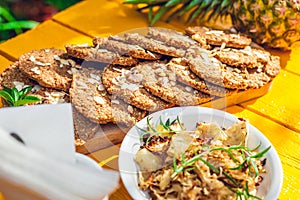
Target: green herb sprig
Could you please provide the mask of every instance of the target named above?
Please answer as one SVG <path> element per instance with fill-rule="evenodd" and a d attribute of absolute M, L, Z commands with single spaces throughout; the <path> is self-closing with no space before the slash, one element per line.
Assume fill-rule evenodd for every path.
<path fill-rule="evenodd" d="M 0 90 L 0 97 L 1 97 L 7 102 L 9 106 L 21 106 L 26 104 L 35 103 L 41 101 L 41 99 L 37 97 L 33 96 L 27 96 L 27 94 L 31 91 L 33 87 L 31 86 L 27 86 L 25 87 L 19 91 L 18 90 L 16 87 L 10 88 L 4 87 L 4 89 Z"/>
<path fill-rule="evenodd" d="M 222 148 L 224 147 L 209 148 L 205 151 L 198 154 L 187 160 L 186 159 L 183 152 L 181 156 L 181 162 L 179 166 L 178 166 L 176 157 L 174 157 L 173 162 L 173 167 L 174 171 L 170 178 L 174 178 L 180 173 L 193 170 L 194 165 L 196 161 L 200 161 L 207 165 L 211 170 L 218 174 L 222 173 L 234 186 L 236 188 L 229 187 L 229 189 L 236 193 L 237 199 L 249 199 L 250 197 L 256 199 L 260 199 L 259 197 L 249 194 L 248 183 L 247 181 L 245 188 L 239 183 L 231 176 L 226 172 L 217 168 L 211 163 L 204 159 L 203 156 L 213 151 L 225 151 L 237 164 L 238 161 L 231 150 L 240 150 L 240 153 L 244 159 L 242 163 L 236 167 L 232 168 L 229 168 L 229 170 L 238 170 L 246 166 L 250 172 L 251 167 L 254 169 L 256 178 L 259 174 L 259 171 L 257 166 L 255 160 L 261 158 L 268 152 L 271 147 L 270 146 L 258 153 L 253 155 L 252 152 L 258 149 L 262 145 L 260 144 L 253 149 L 251 149 L 245 146 L 239 145 L 235 145 L 228 147 Z"/>
<path fill-rule="evenodd" d="M 189 131 L 185 131 L 181 122 L 178 116 L 177 117 L 177 118 L 172 121 L 169 119 L 168 119 L 164 122 L 163 123 L 161 116 L 159 119 L 159 125 L 161 125 L 162 126 L 164 130 L 163 131 L 159 131 L 154 127 L 152 126 L 150 121 L 151 121 L 152 118 L 151 117 L 147 117 L 146 121 L 147 127 L 144 129 L 137 126 L 136 127 L 138 130 L 142 132 L 141 137 L 142 140 L 145 137 L 143 136 L 147 136 L 146 144 L 149 142 L 152 137 L 157 135 L 169 133 L 174 133 L 187 132 Z M 171 126 L 177 123 L 178 123 L 179 126 L 181 130 L 177 131 L 178 130 L 172 130 Z M 193 130 L 192 132 L 194 132 Z"/>

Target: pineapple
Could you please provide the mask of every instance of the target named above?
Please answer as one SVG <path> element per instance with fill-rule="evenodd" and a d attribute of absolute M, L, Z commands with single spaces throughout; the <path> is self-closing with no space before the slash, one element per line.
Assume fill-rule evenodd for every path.
<path fill-rule="evenodd" d="M 208 21 L 220 17 L 221 19 L 230 16 L 234 28 L 239 32 L 244 33 L 250 37 L 255 42 L 262 45 L 273 48 L 279 48 L 285 50 L 290 49 L 293 43 L 300 41 L 300 0 L 218 0 L 125 0 L 124 3 L 131 4 L 144 4 L 145 6 L 137 9 L 140 10 L 148 10 L 148 19 L 151 26 L 164 15 L 166 15 L 168 21 L 175 17 L 180 17 L 187 16 L 187 22 L 191 22 L 197 19 L 207 19 Z"/>

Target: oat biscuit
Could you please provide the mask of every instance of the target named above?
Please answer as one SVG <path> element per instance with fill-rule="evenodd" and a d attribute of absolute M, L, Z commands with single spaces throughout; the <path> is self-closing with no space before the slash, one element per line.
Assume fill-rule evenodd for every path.
<path fill-rule="evenodd" d="M 150 38 L 164 42 L 166 45 L 171 46 L 177 48 L 184 49 L 188 49 L 190 46 L 195 45 L 199 45 L 198 43 L 189 37 L 185 35 L 184 35 L 180 32 L 173 30 L 162 28 L 157 28 L 149 27 L 148 30 L 147 36 Z"/>
<path fill-rule="evenodd" d="M 41 101 L 33 104 L 54 104 L 61 103 L 70 102 L 68 94 L 62 91 L 54 90 L 56 89 L 47 88 L 40 86 L 37 82 L 32 80 L 25 74 L 19 69 L 19 62 L 17 61 L 4 70 L 1 74 L 0 79 L 0 88 L 6 87 L 11 88 L 16 87 L 19 91 L 25 87 L 27 86 L 31 86 L 33 87 L 31 91 L 30 91 L 28 95 L 35 96 L 41 99 Z M 4 105 L 6 105 L 5 102 Z"/>
<path fill-rule="evenodd" d="M 79 139 L 85 141 L 86 141 L 93 138 L 98 130 L 100 126 L 99 125 L 98 123 L 91 122 L 90 120 L 85 117 L 74 108 L 73 109 L 73 118 L 74 128 L 75 140 Z"/>
<path fill-rule="evenodd" d="M 137 64 L 138 60 L 131 57 L 121 56 L 118 54 L 111 51 L 109 51 L 105 49 L 99 49 L 92 47 L 73 45 L 67 44 L 69 45 L 65 45 L 66 50 L 69 56 L 81 59 L 88 61 L 93 61 L 106 63 L 115 64 L 126 66 L 131 66 Z"/>
<path fill-rule="evenodd" d="M 125 41 L 128 43 L 141 46 L 143 48 L 151 51 L 157 53 L 174 57 L 181 57 L 184 55 L 185 51 L 182 49 L 180 49 L 173 47 L 168 46 L 163 43 L 163 42 L 149 38 L 143 36 L 138 34 L 139 33 L 129 34 L 131 33 L 126 33 L 125 35 L 124 33 Z"/>
<path fill-rule="evenodd" d="M 169 69 L 173 71 L 175 73 L 178 80 L 179 81 L 192 87 L 204 93 L 209 94 L 215 96 L 221 96 L 219 97 L 228 96 L 233 94 L 238 91 L 236 90 L 229 89 L 212 84 L 201 79 L 189 69 L 188 63 L 186 59 L 180 58 L 173 58 L 167 65 Z"/>
<path fill-rule="evenodd" d="M 59 91 L 47 88 L 41 88 L 41 89 L 35 92 L 37 96 L 41 98 L 43 104 L 55 104 L 64 103 L 68 103 L 70 102 L 70 98 L 69 94 L 63 91 Z"/>
<path fill-rule="evenodd" d="M 113 121 L 110 98 L 105 90 L 101 80 L 101 71 L 96 69 L 90 69 L 84 68 L 77 73 L 73 75 L 72 85 L 70 89 L 70 93 L 71 101 L 75 108 L 82 114 L 93 122 L 101 124 L 105 124 Z"/>
<path fill-rule="evenodd" d="M 216 58 L 223 63 L 234 67 L 253 68 L 261 68 L 267 63 L 269 59 L 264 55 L 262 53 L 260 57 L 258 50 L 254 52 L 249 46 L 249 48 L 241 49 L 237 49 L 227 48 L 223 49 L 217 48 L 213 50 L 213 54 L 215 58 Z"/>
<path fill-rule="evenodd" d="M 20 62 L 16 61 L 8 67 L 1 73 L 0 78 L 0 89 L 3 89 L 4 86 L 10 88 L 17 87 L 18 90 L 20 90 L 24 87 L 23 86 L 29 85 L 31 86 L 36 84 L 36 82 L 28 78 L 28 76 L 22 72 L 19 68 L 19 63 Z"/>
<path fill-rule="evenodd" d="M 176 75 L 172 71 L 167 68 L 165 63 L 161 63 L 155 62 L 156 63 L 145 62 L 140 64 L 136 66 L 136 70 L 143 75 L 143 84 L 146 89 L 154 95 L 159 97 L 163 99 L 168 102 L 172 103 L 175 105 L 185 106 L 192 105 L 198 105 L 202 103 L 210 101 L 212 99 L 210 95 L 204 94 L 188 86 L 183 85 L 176 81 Z"/>
<path fill-rule="evenodd" d="M 28 76 L 36 81 L 42 86 L 55 89 L 62 90 L 67 92 L 69 90 L 72 80 L 72 74 L 76 72 L 79 67 L 73 60 L 69 59 L 63 50 L 51 48 L 51 49 L 34 50 L 28 53 L 23 54 L 19 59 L 19 66 L 20 70 L 24 72 Z"/>
<path fill-rule="evenodd" d="M 248 71 L 244 68 L 234 68 L 227 66 L 212 56 L 210 52 L 204 49 L 198 47 L 198 48 L 193 47 L 188 49 L 185 57 L 186 57 L 190 64 L 190 70 L 202 79 L 225 88 L 234 89 L 244 89 L 248 87 L 246 80 L 248 76 Z"/>
<path fill-rule="evenodd" d="M 208 44 L 211 45 L 216 46 L 220 46 L 238 48 L 245 48 L 245 47 L 250 45 L 251 41 L 252 40 L 244 36 L 237 34 L 230 33 L 226 33 L 223 31 L 218 30 L 214 30 L 204 27 L 197 26 L 195 27 L 189 27 L 185 29 L 186 33 L 191 36 L 191 37 L 202 45 L 204 46 Z"/>
<path fill-rule="evenodd" d="M 276 56 L 272 56 L 271 55 L 270 60 L 263 69 L 267 75 L 273 78 L 274 77 L 278 75 L 280 71 L 280 57 Z"/>
<path fill-rule="evenodd" d="M 114 120 L 112 121 L 116 124 L 124 125 L 128 127 L 132 127 L 135 124 L 140 120 L 147 116 L 147 111 L 139 109 L 133 106 L 126 103 L 119 98 L 115 97 L 112 97 L 111 104 L 112 109 L 112 113 Z"/>
<path fill-rule="evenodd" d="M 161 55 L 154 53 L 151 52 L 144 49 L 137 45 L 132 45 L 124 43 L 121 38 L 116 38 L 116 36 L 112 36 L 108 38 L 95 37 L 93 40 L 93 45 L 98 48 L 102 48 L 119 54 L 120 55 L 130 56 L 134 58 L 142 59 L 147 60 L 157 60 L 161 58 Z"/>
<path fill-rule="evenodd" d="M 255 69 L 248 69 L 248 76 L 247 78 L 248 88 L 259 88 L 263 86 L 272 80 L 271 79 L 265 72 L 263 72 L 261 68 L 257 69 L 257 68 Z"/>
<path fill-rule="evenodd" d="M 103 70 L 102 76 L 103 84 L 104 86 L 110 94 L 113 94 L 118 96 L 126 102 L 139 108 L 143 110 L 151 111 L 155 111 L 163 109 L 171 106 L 166 102 L 152 95 L 143 88 L 142 83 L 142 79 L 143 79 L 142 75 L 137 73 L 133 68 L 130 70 L 110 65 Z"/>
<path fill-rule="evenodd" d="M 74 75 L 71 89 L 70 90 L 71 101 L 75 108 L 82 114 L 93 122 L 101 124 L 106 124 L 110 122 L 123 125 L 130 126 L 145 116 L 146 112 L 134 107 L 127 104 L 120 99 L 116 99 L 108 94 L 105 89 L 102 83 L 101 78 L 101 71 L 96 69 L 90 69 L 84 68 Z"/>

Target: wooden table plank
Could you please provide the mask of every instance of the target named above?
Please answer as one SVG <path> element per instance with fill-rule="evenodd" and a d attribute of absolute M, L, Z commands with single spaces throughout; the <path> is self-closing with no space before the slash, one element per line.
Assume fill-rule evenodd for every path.
<path fill-rule="evenodd" d="M 1 44 L 0 45 L 0 51 L 5 53 L 12 57 L 12 59 L 16 59 L 22 54 L 30 51 L 36 49 L 47 48 L 54 47 L 64 49 L 64 45 L 68 43 L 91 43 L 91 38 L 81 34 L 61 25 L 52 21 L 47 21 L 36 27 L 36 28 L 24 33 Z"/>
<path fill-rule="evenodd" d="M 135 11 L 131 8 L 120 3 L 123 1 L 117 0 L 88 0 L 80 3 L 66 10 L 59 13 L 53 17 L 54 20 L 59 22 L 79 31 L 87 34 L 91 36 L 106 36 L 119 33 L 131 29 L 144 27 L 148 26 L 147 18 L 142 14 Z M 155 26 L 162 26 L 167 28 L 171 28 L 176 29 L 172 25 L 162 22 L 158 22 Z"/>
<path fill-rule="evenodd" d="M 257 99 L 249 101 L 241 104 L 246 108 L 254 111 L 261 115 L 276 121 L 292 129 L 300 132 L 300 103 L 299 99 L 300 95 L 300 77 L 292 73 L 282 70 L 278 76 L 274 80 L 271 87 L 270 91 L 265 95 Z"/>
<path fill-rule="evenodd" d="M 300 44 L 296 45 L 298 46 L 295 45 L 292 50 L 290 54 L 290 60 L 289 60 L 285 69 L 286 69 L 299 75 L 300 75 L 300 56 L 299 58 L 300 52 Z"/>
<path fill-rule="evenodd" d="M 0 55 L 0 74 L 7 66 L 8 68 L 9 64 L 10 64 L 13 62 L 4 57 Z M 0 53 L 1 55 L 1 51 Z"/>
<path fill-rule="evenodd" d="M 280 157 L 283 166 L 284 176 L 283 188 L 280 194 L 280 199 L 293 199 L 293 197 L 300 196 L 300 159 L 300 134 L 289 129 L 276 123 L 248 110 L 244 109 L 240 107 L 235 106 L 227 109 L 227 111 L 239 117 L 242 117 L 248 120 L 253 125 L 261 131 L 271 142 L 274 146 Z"/>
<path fill-rule="evenodd" d="M 266 135 L 274 145 L 280 156 L 284 170 L 284 185 L 280 195 L 280 199 L 292 199 L 300 194 L 300 163 L 299 159 L 300 155 L 300 134 L 289 129 L 279 124 L 282 124 L 297 131 L 300 131 L 300 103 L 298 99 L 300 92 L 300 68 L 297 63 L 299 63 L 300 47 L 296 47 L 291 53 L 287 52 L 283 53 L 274 51 L 273 54 L 280 54 L 283 59 L 281 65 L 292 73 L 283 70 L 279 76 L 274 81 L 272 88 L 268 94 L 261 98 L 241 104 L 248 109 L 246 109 L 236 106 L 228 108 L 228 111 L 237 115 L 237 116 L 246 118 Z M 90 42 L 90 38 L 84 35 L 96 36 L 95 35 L 105 36 L 118 33 L 133 28 L 144 27 L 148 25 L 145 15 L 135 12 L 131 8 L 121 5 L 119 0 L 105 0 L 105 2 L 97 0 L 86 0 L 56 15 L 53 19 L 59 23 L 51 21 L 47 21 L 36 28 L 6 42 L 0 45 L 0 54 L 8 56 L 16 60 L 18 56 L 33 49 L 52 47 L 62 48 L 67 43 L 81 43 Z M 117 145 L 88 155 L 99 162 L 118 154 L 119 146 Z M 121 182 L 120 188 L 111 195 L 109 199 L 130 199 L 129 195 Z M 104 166 L 113 169 L 118 169 L 118 163 L 116 158 Z M 11 62 L 0 56 L 0 71 Z M 183 27 L 175 27 L 169 24 L 160 22 L 155 26 L 162 26 L 177 29 L 183 29 Z"/>
<path fill-rule="evenodd" d="M 300 195 L 300 159 L 299 161 L 300 153 L 300 134 L 289 129 L 271 120 L 265 118 L 255 113 L 241 107 L 237 106 L 233 106 L 226 109 L 226 111 L 235 115 L 246 119 L 253 125 L 261 131 L 271 142 L 274 146 L 280 157 L 283 166 L 284 176 L 284 181 L 282 190 L 280 194 L 280 199 L 289 199 L 291 196 L 291 194 L 298 196 Z M 118 154 L 120 144 L 116 146 L 107 149 L 98 151 L 91 154 L 89 156 L 97 161 L 101 161 L 102 160 Z M 123 199 L 131 199 L 122 183 L 120 183 L 120 188 L 112 194 L 111 193 L 110 199 L 114 200 Z M 118 169 L 118 163 L 117 159 L 115 159 L 109 163 L 105 167 L 113 169 Z"/>
<path fill-rule="evenodd" d="M 299 67 L 300 60 L 300 56 L 299 58 L 300 52 L 300 43 L 299 45 L 295 45 L 293 46 L 291 51 L 284 51 L 272 49 L 267 49 L 271 54 L 275 55 L 280 56 L 281 60 L 281 66 L 284 70 L 285 69 L 290 72 L 300 75 L 300 65 Z"/>

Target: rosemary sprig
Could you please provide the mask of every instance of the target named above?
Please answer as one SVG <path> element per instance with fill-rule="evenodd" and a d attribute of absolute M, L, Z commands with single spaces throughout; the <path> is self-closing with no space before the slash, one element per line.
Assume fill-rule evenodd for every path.
<path fill-rule="evenodd" d="M 252 199 L 262 200 L 262 199 L 256 196 L 250 194 L 249 191 L 248 181 L 246 181 L 246 184 L 245 188 L 239 188 L 235 191 L 232 191 L 236 193 L 236 198 L 237 200 Z"/>
<path fill-rule="evenodd" d="M 250 173 L 251 167 L 253 168 L 255 173 L 255 177 L 257 177 L 259 173 L 258 170 L 257 166 L 255 162 L 255 158 L 256 159 L 263 157 L 268 150 L 272 147 L 270 146 L 268 147 L 262 151 L 254 155 L 250 155 L 246 157 L 242 163 L 236 167 L 232 168 L 229 169 L 232 170 L 237 170 L 243 168 L 245 165 L 246 163 L 249 167 L 248 169 Z M 246 154 L 248 153 L 249 155 L 249 152 L 245 152 Z"/>
<path fill-rule="evenodd" d="M 236 189 L 230 187 L 231 190 L 236 193 L 237 199 L 249 199 L 250 197 L 256 199 L 260 199 L 259 197 L 249 194 L 248 181 L 244 187 L 225 171 L 217 168 L 214 165 L 203 158 L 204 155 L 210 152 L 219 150 L 227 152 L 232 159 L 236 162 L 238 161 L 231 150 L 241 150 L 240 154 L 244 160 L 241 164 L 234 168 L 229 168 L 229 170 L 237 170 L 247 166 L 250 173 L 251 167 L 252 167 L 255 173 L 255 177 L 257 177 L 259 173 L 258 167 L 257 166 L 255 160 L 264 156 L 269 150 L 271 146 L 268 147 L 262 151 L 254 155 L 251 155 L 251 152 L 258 149 L 262 145 L 260 144 L 253 149 L 249 149 L 248 147 L 240 145 L 236 145 L 228 147 L 218 147 L 210 149 L 211 148 L 207 148 L 207 150 L 199 154 L 198 154 L 187 160 L 186 159 L 183 152 L 181 156 L 181 162 L 179 167 L 177 163 L 177 159 L 174 155 L 173 164 L 174 171 L 170 178 L 175 178 L 179 174 L 183 172 L 193 170 L 195 162 L 199 160 L 205 164 L 213 171 L 217 174 L 221 173 L 233 184 Z"/>
<path fill-rule="evenodd" d="M 32 86 L 28 86 L 26 87 L 25 87 L 19 91 L 18 90 L 16 87 L 10 88 L 4 87 L 4 89 L 0 90 L 0 97 L 1 97 L 7 102 L 9 106 L 21 106 L 27 104 L 33 103 L 41 101 L 41 99 L 37 97 L 33 96 L 27 96 L 27 94 L 31 91 L 33 87 Z"/>
<path fill-rule="evenodd" d="M 172 121 L 169 120 L 171 119 L 167 119 L 164 123 L 162 120 L 161 115 L 159 119 L 159 125 L 164 129 L 160 131 L 157 130 L 157 126 L 156 128 L 152 126 L 150 121 L 153 118 L 147 117 L 146 122 L 147 126 L 145 129 L 137 126 L 136 124 L 136 127 L 137 129 L 142 132 L 140 139 L 144 139 L 145 135 L 147 137 L 146 144 L 148 143 L 153 136 L 166 134 L 169 133 L 173 134 L 183 132 L 187 132 L 189 131 L 184 131 L 184 129 L 181 122 L 180 121 L 179 117 L 177 115 L 177 118 Z M 177 123 L 175 122 L 177 122 L 181 130 L 174 130 L 171 128 L 172 126 L 173 125 Z M 193 132 L 195 131 L 190 131 Z"/>
<path fill-rule="evenodd" d="M 190 166 L 194 165 L 194 163 L 198 160 L 202 158 L 200 157 L 204 155 L 203 154 L 199 154 L 186 161 L 184 157 L 184 152 L 182 155 L 182 159 L 181 164 L 182 165 L 178 166 L 176 161 L 177 161 L 176 157 L 174 155 L 173 163 L 174 171 L 172 175 L 171 174 L 171 178 L 175 178 L 179 173 L 183 172 L 183 171 L 186 167 L 190 167 Z"/>

